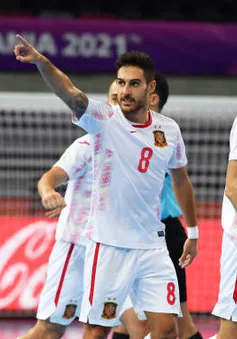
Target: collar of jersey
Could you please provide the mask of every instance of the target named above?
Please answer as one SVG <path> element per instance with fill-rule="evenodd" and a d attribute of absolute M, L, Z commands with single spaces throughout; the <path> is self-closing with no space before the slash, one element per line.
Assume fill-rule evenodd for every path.
<path fill-rule="evenodd" d="M 149 127 L 152 123 L 152 115 L 150 109 L 148 109 L 148 113 L 149 117 L 148 121 L 144 124 L 132 124 L 133 127 L 140 128 L 144 128 Z"/>

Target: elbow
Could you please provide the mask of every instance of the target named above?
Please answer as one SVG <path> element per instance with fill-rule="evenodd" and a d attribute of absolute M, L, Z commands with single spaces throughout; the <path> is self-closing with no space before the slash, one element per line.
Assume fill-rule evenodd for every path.
<path fill-rule="evenodd" d="M 68 106 L 79 120 L 86 110 L 88 105 L 88 99 L 86 95 L 85 94 L 74 87 L 72 87 L 69 92 L 68 98 L 66 99 L 66 103 Z"/>

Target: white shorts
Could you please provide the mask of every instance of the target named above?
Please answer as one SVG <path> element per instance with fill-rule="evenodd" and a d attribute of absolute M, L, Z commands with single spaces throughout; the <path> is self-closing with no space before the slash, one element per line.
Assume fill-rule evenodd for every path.
<path fill-rule="evenodd" d="M 110 327 L 120 325 L 119 317 L 125 300 L 132 289 L 136 295 L 137 307 L 143 310 L 152 312 L 180 314 L 179 292 L 177 279 L 175 270 L 166 248 L 147 250 L 139 250 L 120 248 L 104 245 L 92 241 L 88 242 L 85 264 L 84 287 L 85 287 L 80 317 L 80 321 Z"/>
<path fill-rule="evenodd" d="M 77 317 L 79 317 L 80 313 L 83 293 L 83 283 L 84 263 L 86 247 L 81 245 L 76 245 L 61 240 L 57 240 L 54 246 L 49 259 L 46 282 L 43 288 L 40 298 L 37 315 L 37 319 L 44 320 L 48 320 L 53 323 L 56 323 L 67 326 Z"/>
<path fill-rule="evenodd" d="M 123 304 L 119 315 L 120 321 L 124 312 L 131 308 L 134 308 L 136 314 L 139 320 L 145 320 L 147 319 L 145 314 L 142 307 L 142 309 L 140 309 L 137 305 L 136 298 L 133 292 L 129 292 L 131 293 L 126 297 L 124 304 Z"/>
<path fill-rule="evenodd" d="M 231 320 L 237 323 L 237 246 L 228 234 L 224 230 L 223 235 L 222 243 L 221 266 L 220 272 L 221 274 L 218 301 L 212 313 L 214 315 L 224 319 Z"/>

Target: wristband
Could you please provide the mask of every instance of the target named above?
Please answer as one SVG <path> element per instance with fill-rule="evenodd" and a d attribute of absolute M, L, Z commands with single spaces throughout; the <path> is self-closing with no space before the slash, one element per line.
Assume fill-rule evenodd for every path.
<path fill-rule="evenodd" d="M 195 227 L 187 227 L 187 234 L 189 239 L 198 239 L 199 237 L 199 231 L 198 226 L 193 226 Z"/>

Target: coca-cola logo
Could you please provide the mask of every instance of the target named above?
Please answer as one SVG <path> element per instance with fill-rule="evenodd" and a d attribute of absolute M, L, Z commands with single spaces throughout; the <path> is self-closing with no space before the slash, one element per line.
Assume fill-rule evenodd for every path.
<path fill-rule="evenodd" d="M 25 226 L 15 233 L 10 235 L 6 241 L 1 245 L 0 250 L 0 309 L 34 309 L 37 307 L 40 293 L 45 280 L 48 257 L 54 243 L 55 229 L 55 222 L 43 220 L 39 220 Z"/>

